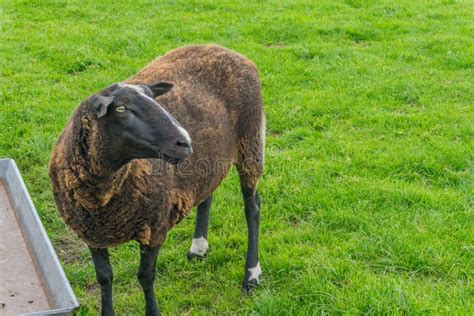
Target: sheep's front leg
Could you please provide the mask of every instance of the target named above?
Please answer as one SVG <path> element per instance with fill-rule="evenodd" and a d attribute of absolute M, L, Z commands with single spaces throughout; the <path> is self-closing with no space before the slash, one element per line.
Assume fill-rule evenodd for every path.
<path fill-rule="evenodd" d="M 261 273 L 258 252 L 259 227 L 260 221 L 260 198 L 255 188 L 249 187 L 245 187 L 243 184 L 242 189 L 245 207 L 245 214 L 247 222 L 248 232 L 248 245 L 244 278 L 242 286 L 243 290 L 246 294 L 250 294 L 254 287 L 258 286 L 260 282 L 259 278 Z"/>
<path fill-rule="evenodd" d="M 160 247 L 151 247 L 143 245 L 140 245 L 140 264 L 138 272 L 138 276 L 139 282 L 143 289 L 146 302 L 146 316 L 155 316 L 160 314 L 156 300 L 154 289 L 154 285 L 156 264 L 157 255 L 158 255 Z"/>
<path fill-rule="evenodd" d="M 207 199 L 198 205 L 197 210 L 196 220 L 194 233 L 191 247 L 187 254 L 188 260 L 199 259 L 203 259 L 207 253 L 208 247 L 208 243 L 207 238 L 210 209 L 212 202 L 212 193 Z"/>
<path fill-rule="evenodd" d="M 112 268 L 109 261 L 109 256 L 107 247 L 102 249 L 89 247 L 91 252 L 94 265 L 96 273 L 96 278 L 100 286 L 101 290 L 101 315 L 105 316 L 109 316 L 114 315 L 113 305 L 112 300 L 112 291 L 113 273 Z"/>

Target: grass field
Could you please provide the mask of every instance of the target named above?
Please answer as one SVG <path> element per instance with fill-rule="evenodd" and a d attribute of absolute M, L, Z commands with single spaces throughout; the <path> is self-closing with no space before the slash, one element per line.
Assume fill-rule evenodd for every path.
<path fill-rule="evenodd" d="M 267 121 L 266 171 L 259 188 L 262 196 L 261 257 L 264 284 L 248 299 L 240 291 L 246 245 L 246 224 L 235 170 L 216 191 L 209 236 L 211 250 L 207 260 L 188 264 L 186 257 L 193 230 L 194 213 L 171 232 L 159 256 L 156 290 L 163 314 L 233 314 L 254 313 L 263 315 L 361 313 L 377 314 L 396 313 L 474 313 L 474 233 L 473 209 L 474 107 L 474 1 L 340 1 L 262 1 L 247 3 L 240 1 L 162 1 L 158 4 L 131 2 L 4 1 L 1 5 L 0 156 L 16 159 L 37 208 L 82 306 L 77 315 L 97 314 L 100 305 L 94 270 L 86 246 L 63 224 L 53 201 L 47 170 L 51 148 L 73 110 L 88 95 L 112 83 L 126 79 L 158 55 L 176 47 L 193 43 L 216 43 L 243 53 L 255 62 L 261 74 Z M 144 314 L 144 301 L 136 276 L 139 257 L 137 243 L 129 243 L 111 250 L 115 275 L 114 296 L 117 315 Z"/>

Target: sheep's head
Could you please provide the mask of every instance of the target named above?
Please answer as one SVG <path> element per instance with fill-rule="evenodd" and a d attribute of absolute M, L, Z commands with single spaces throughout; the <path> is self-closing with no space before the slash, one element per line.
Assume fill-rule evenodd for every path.
<path fill-rule="evenodd" d="M 120 165 L 133 159 L 148 158 L 154 158 L 163 159 L 171 163 L 175 164 L 192 154 L 191 140 L 188 133 L 173 116 L 164 109 L 154 98 L 169 91 L 173 85 L 169 83 L 161 82 L 149 85 L 115 84 L 92 96 L 88 102 L 90 112 L 94 118 L 97 138 L 93 144 L 104 159 L 108 159 Z"/>

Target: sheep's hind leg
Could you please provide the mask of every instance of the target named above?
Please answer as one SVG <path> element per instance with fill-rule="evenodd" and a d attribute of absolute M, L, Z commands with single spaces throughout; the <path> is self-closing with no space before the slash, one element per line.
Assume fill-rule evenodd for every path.
<path fill-rule="evenodd" d="M 144 245 L 140 244 L 140 264 L 138 272 L 138 280 L 142 287 L 144 294 L 146 302 L 146 316 L 153 316 L 160 315 L 159 309 L 156 300 L 154 289 L 154 285 L 156 266 L 156 262 L 160 247 L 151 247 Z"/>
<path fill-rule="evenodd" d="M 95 248 L 89 247 L 91 252 L 94 265 L 96 273 L 96 278 L 100 286 L 101 290 L 101 315 L 105 316 L 109 316 L 114 315 L 113 305 L 112 298 L 112 291 L 113 273 L 112 268 L 110 264 L 108 250 L 107 248 Z"/>
<path fill-rule="evenodd" d="M 187 254 L 188 260 L 199 259 L 203 259 L 207 253 L 208 249 L 208 243 L 207 239 L 209 218 L 210 213 L 210 209 L 212 202 L 212 193 L 207 199 L 199 204 L 197 208 L 197 211 L 195 227 L 193 238 L 192 245 L 190 249 Z"/>
<path fill-rule="evenodd" d="M 240 175 L 242 193 L 245 207 L 244 209 L 247 222 L 248 232 L 248 245 L 245 268 L 244 281 L 243 279 L 242 289 L 247 295 L 250 294 L 254 287 L 258 286 L 260 282 L 259 278 L 261 273 L 261 270 L 258 255 L 259 223 L 260 225 L 260 198 L 256 189 L 256 181 L 250 181 L 251 176 L 242 172 Z"/>

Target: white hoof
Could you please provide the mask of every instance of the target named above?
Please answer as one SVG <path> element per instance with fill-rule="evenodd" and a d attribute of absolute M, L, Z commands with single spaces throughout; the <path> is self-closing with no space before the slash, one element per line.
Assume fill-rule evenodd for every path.
<path fill-rule="evenodd" d="M 203 237 L 199 237 L 201 238 L 194 238 L 192 242 L 192 245 L 188 253 L 199 256 L 204 257 L 208 250 L 209 246 L 208 245 L 208 241 Z"/>

